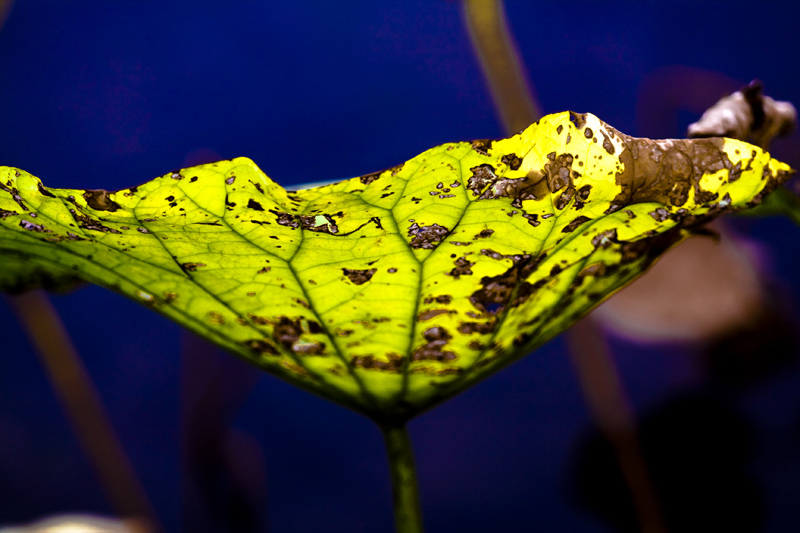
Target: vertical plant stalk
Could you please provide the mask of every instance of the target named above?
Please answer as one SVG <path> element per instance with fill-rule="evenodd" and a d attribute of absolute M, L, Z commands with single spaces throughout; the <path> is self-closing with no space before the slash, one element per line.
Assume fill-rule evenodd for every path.
<path fill-rule="evenodd" d="M 395 517 L 396 529 L 397 533 L 420 533 L 424 530 L 420 504 L 417 477 L 411 443 L 407 427 L 404 422 L 399 424 L 385 425 L 379 425 L 385 441 L 390 469 Z"/>
<path fill-rule="evenodd" d="M 464 14 L 473 47 L 479 59 L 485 79 L 488 81 L 497 110 L 501 117 L 506 132 L 516 133 L 542 117 L 533 89 L 526 81 L 526 75 L 511 33 L 509 29 L 502 0 L 464 0 Z"/>
<path fill-rule="evenodd" d="M 585 398 L 593 419 L 599 430 L 612 446 L 623 477 L 628 487 L 640 527 L 640 531 L 648 533 L 663 533 L 667 531 L 658 498 L 650 476 L 637 434 L 635 419 L 625 394 L 613 361 L 609 353 L 604 336 L 591 318 L 585 318 L 571 328 L 567 338 L 571 355 Z"/>
<path fill-rule="evenodd" d="M 122 517 L 130 520 L 126 525 L 138 533 L 161 531 L 155 513 L 110 423 L 97 393 L 65 328 L 51 302 L 43 291 L 36 290 L 7 299 L 34 347 L 42 365 L 64 409 L 74 431 L 114 511 Z"/>

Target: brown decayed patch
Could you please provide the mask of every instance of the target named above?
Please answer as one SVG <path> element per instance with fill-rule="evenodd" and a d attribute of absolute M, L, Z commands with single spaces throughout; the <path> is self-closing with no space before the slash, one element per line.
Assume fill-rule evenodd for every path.
<path fill-rule="evenodd" d="M 480 254 L 489 257 L 496 260 L 508 259 L 512 260 L 515 264 L 528 259 L 531 257 L 529 254 L 510 254 L 512 255 L 500 254 L 500 253 L 490 249 L 481 249 Z"/>
<path fill-rule="evenodd" d="M 612 228 L 612 229 L 601 232 L 591 239 L 592 245 L 596 248 L 606 248 L 610 246 L 615 243 L 618 243 L 617 232 L 616 228 Z"/>
<path fill-rule="evenodd" d="M 438 296 L 430 296 L 425 298 L 424 301 L 426 305 L 434 302 L 442 304 L 450 304 L 452 300 L 452 295 L 440 295 Z"/>
<path fill-rule="evenodd" d="M 365 355 L 355 356 L 351 359 L 351 363 L 354 368 L 361 368 L 367 370 L 373 370 L 384 371 L 394 373 L 399 373 L 403 370 L 404 357 L 398 354 L 390 352 L 386 354 L 388 361 L 384 361 L 377 359 L 371 355 Z"/>
<path fill-rule="evenodd" d="M 572 232 L 586 222 L 592 220 L 588 217 L 584 216 L 579 216 L 574 219 L 562 229 L 562 233 L 570 233 Z"/>
<path fill-rule="evenodd" d="M 109 197 L 109 192 L 105 190 L 100 189 L 98 190 L 88 190 L 84 191 L 83 196 L 86 201 L 88 206 L 96 210 L 113 212 L 118 210 L 121 207 Z"/>
<path fill-rule="evenodd" d="M 455 267 L 449 272 L 445 273 L 446 275 L 454 277 L 456 279 L 463 275 L 472 275 L 473 273 L 470 267 L 476 264 L 467 260 L 466 257 L 458 257 L 454 262 Z"/>
<path fill-rule="evenodd" d="M 289 213 L 272 210 L 269 212 L 275 215 L 277 224 L 295 229 L 299 228 L 300 226 L 299 222 L 296 220 L 296 216 Z"/>
<path fill-rule="evenodd" d="M 474 333 L 485 334 L 489 334 L 494 332 L 497 326 L 496 320 L 491 320 L 487 322 L 464 322 L 459 325 L 458 330 L 461 333 L 467 335 Z"/>
<path fill-rule="evenodd" d="M 619 156 L 622 167 L 615 175 L 616 184 L 621 187 L 620 193 L 612 200 L 612 204 L 607 213 L 616 211 L 633 204 L 652 202 L 680 207 L 688 201 L 690 191 L 694 191 L 695 201 L 699 204 L 707 204 L 717 199 L 718 195 L 700 188 L 700 181 L 703 175 L 715 173 L 721 170 L 728 170 L 728 180 L 735 181 L 741 174 L 741 164 L 733 165 L 723 148 L 724 142 L 723 138 L 658 140 L 634 138 L 623 134 L 608 126 L 609 132 L 622 140 L 623 148 Z"/>
<path fill-rule="evenodd" d="M 472 175 L 468 180 L 467 188 L 473 192 L 473 196 L 480 196 L 484 188 L 494 184 L 498 178 L 492 165 L 488 164 L 483 164 L 470 168 Z"/>
<path fill-rule="evenodd" d="M 480 154 L 485 156 L 489 156 L 489 151 L 494 141 L 492 140 L 484 139 L 482 140 L 476 140 L 472 141 L 471 145 L 474 150 Z"/>
<path fill-rule="evenodd" d="M 415 221 L 408 229 L 408 236 L 413 238 L 409 244 L 411 248 L 418 249 L 434 249 L 438 244 L 444 240 L 450 231 L 445 227 L 437 224 L 433 224 L 428 226 L 419 226 Z"/>
<path fill-rule="evenodd" d="M 252 353 L 257 354 L 261 354 L 278 355 L 279 353 L 275 347 L 271 343 L 271 342 L 265 339 L 254 339 L 243 342 L 249 348 Z"/>
<path fill-rule="evenodd" d="M 69 209 L 70 212 L 81 228 L 94 231 L 98 231 L 107 233 L 122 234 L 119 230 L 107 227 L 103 225 L 99 222 L 85 215 L 78 214 L 75 209 Z"/>
<path fill-rule="evenodd" d="M 293 320 L 285 316 L 280 316 L 266 322 L 274 326 L 273 335 L 276 341 L 288 349 L 299 355 L 323 355 L 325 346 L 322 342 L 303 341 L 300 336 L 307 332 L 311 334 L 318 333 L 322 333 L 322 328 L 317 322 L 310 320 L 298 318 Z M 254 322 L 259 323 L 256 319 L 256 317 L 250 317 Z"/>
<path fill-rule="evenodd" d="M 528 299 L 532 293 L 543 285 L 544 279 L 532 284 L 525 281 L 547 255 L 543 254 L 533 257 L 527 254 L 521 255 L 503 255 L 491 250 L 481 250 L 482 254 L 497 259 L 511 259 L 515 262 L 510 268 L 501 274 L 492 277 L 486 276 L 481 279 L 482 288 L 475 291 L 469 298 L 474 307 L 484 314 L 495 315 L 502 311 L 507 306 L 516 307 Z M 514 301 L 510 301 L 516 287 L 518 287 Z"/>
<path fill-rule="evenodd" d="M 580 129 L 584 127 L 586 123 L 586 114 L 571 112 L 570 110 L 569 115 L 569 120 L 574 124 L 576 128 Z"/>
<path fill-rule="evenodd" d="M 56 198 L 56 196 L 49 191 L 43 186 L 41 182 L 40 182 L 36 184 L 39 191 L 42 195 L 47 197 Z"/>
<path fill-rule="evenodd" d="M 260 203 L 255 200 L 251 197 L 248 201 L 247 207 L 254 210 L 259 211 L 264 211 L 264 210 Z"/>
<path fill-rule="evenodd" d="M 370 269 L 362 269 L 364 270 L 342 268 L 343 274 L 353 283 L 357 285 L 361 285 L 369 281 L 375 273 L 378 270 L 374 268 Z"/>
<path fill-rule="evenodd" d="M 0 183 L 0 189 L 10 194 L 12 198 L 23 210 L 28 211 L 27 207 L 23 201 L 17 189 L 10 186 L 11 182 L 9 180 L 9 186 L 6 186 Z"/>
<path fill-rule="evenodd" d="M 523 217 L 527 219 L 529 224 L 534 227 L 540 226 L 540 222 L 538 220 L 538 216 L 537 214 L 533 214 L 523 213 Z"/>
<path fill-rule="evenodd" d="M 321 233 L 326 233 L 334 235 L 339 232 L 338 227 L 335 223 L 333 216 L 343 216 L 342 212 L 331 215 L 327 214 L 320 215 L 325 218 L 326 223 L 322 224 L 317 224 L 317 216 L 300 216 L 299 219 L 303 229 Z"/>
<path fill-rule="evenodd" d="M 602 146 L 606 151 L 610 155 L 614 155 L 615 151 L 615 148 L 608 133 L 604 129 L 600 129 L 600 132 L 603 137 L 603 141 Z"/>
<path fill-rule="evenodd" d="M 572 169 L 574 155 L 567 153 L 559 154 L 552 152 L 546 156 L 548 160 L 541 171 L 531 170 L 526 176 L 517 178 L 498 178 L 492 166 L 487 164 L 477 166 L 470 169 L 473 173 L 468 182 L 468 188 L 472 190 L 474 196 L 480 196 L 479 200 L 495 199 L 502 197 L 512 198 L 512 207 L 521 208 L 524 201 L 544 199 L 548 193 L 553 194 L 563 190 L 562 194 L 556 199 L 555 204 L 558 209 L 563 209 L 576 193 L 574 186 L 574 179 L 580 175 Z"/>
<path fill-rule="evenodd" d="M 27 231 L 42 233 L 51 233 L 53 232 L 45 227 L 45 226 L 31 222 L 27 220 L 21 220 L 19 224 L 20 227 Z"/>
<path fill-rule="evenodd" d="M 376 172 L 365 175 L 359 178 L 362 184 L 369 185 L 381 176 L 385 172 L 390 171 L 390 175 L 395 176 L 403 168 L 403 164 L 401 164 L 396 166 L 389 169 Z"/>
<path fill-rule="evenodd" d="M 454 314 L 456 311 L 445 309 L 429 309 L 419 313 L 417 320 L 421 322 L 427 321 L 443 314 Z"/>
<path fill-rule="evenodd" d="M 203 267 L 207 266 L 203 263 L 195 262 L 189 262 L 181 264 L 181 268 L 186 272 L 195 272 L 199 267 Z"/>
<path fill-rule="evenodd" d="M 277 224 L 295 229 L 301 228 L 307 230 L 320 233 L 325 233 L 333 235 L 339 235 L 339 229 L 335 222 L 334 217 L 342 218 L 345 215 L 341 211 L 336 213 L 304 216 L 273 210 L 269 212 L 276 216 L 276 220 Z M 316 218 L 320 216 L 324 217 L 326 222 L 319 225 Z M 375 222 L 380 227 L 380 221 L 375 219 L 370 219 L 371 222 Z"/>
<path fill-rule="evenodd" d="M 451 351 L 442 350 L 452 337 L 443 327 L 436 326 L 426 329 L 423 333 L 423 337 L 427 342 L 419 347 L 412 353 L 412 361 L 430 360 L 441 361 L 451 361 L 456 359 L 457 355 Z"/>
<path fill-rule="evenodd" d="M 518 170 L 522 163 L 522 159 L 512 152 L 511 154 L 504 155 L 501 159 L 501 162 L 505 164 L 512 170 Z"/>

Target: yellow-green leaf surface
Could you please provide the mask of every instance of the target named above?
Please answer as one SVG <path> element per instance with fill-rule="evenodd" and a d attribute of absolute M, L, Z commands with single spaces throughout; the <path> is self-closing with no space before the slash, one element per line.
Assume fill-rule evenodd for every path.
<path fill-rule="evenodd" d="M 25 275 L 57 279 L 71 274 L 131 297 L 278 376 L 376 418 L 411 416 L 454 394 L 553 337 L 646 268 L 659 254 L 688 234 L 686 229 L 722 212 L 754 205 L 789 176 L 791 169 L 754 146 L 728 139 L 654 140 L 627 137 L 591 115 L 564 113 L 548 116 L 510 139 L 446 144 L 430 150 L 393 169 L 313 189 L 287 192 L 244 158 L 184 169 L 119 192 L 48 189 L 27 172 L 7 167 L 0 169 L 0 281 L 6 290 L 26 285 Z"/>

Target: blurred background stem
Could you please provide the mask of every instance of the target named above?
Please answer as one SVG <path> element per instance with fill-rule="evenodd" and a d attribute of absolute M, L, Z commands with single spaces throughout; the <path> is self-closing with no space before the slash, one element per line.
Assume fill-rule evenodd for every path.
<path fill-rule="evenodd" d="M 599 431 L 611 445 L 634 506 L 641 531 L 645 533 L 666 533 L 666 529 L 655 489 L 651 481 L 646 462 L 639 440 L 634 416 L 603 334 L 596 323 L 587 317 L 570 328 L 567 337 L 570 355 L 577 373 L 590 414 Z"/>
<path fill-rule="evenodd" d="M 661 533 L 666 531 L 660 507 L 638 439 L 634 414 L 630 409 L 602 331 L 587 317 L 566 332 L 571 355 L 589 411 L 595 424 L 612 446 L 635 507 L 641 531 L 651 533 Z M 514 134 L 541 118 L 542 112 L 521 60 L 506 18 L 502 0 L 464 0 L 464 15 L 474 49 L 490 87 L 495 106 L 507 134 Z"/>
<path fill-rule="evenodd" d="M 1 30 L 9 14 L 14 2 L 13 0 L 0 0 L 0 30 Z"/>
<path fill-rule="evenodd" d="M 128 527 L 137 533 L 161 531 L 156 515 L 114 431 L 99 397 L 61 320 L 47 295 L 41 290 L 36 290 L 6 299 L 17 316 L 35 350 L 56 394 L 114 512 L 129 521 Z"/>
<path fill-rule="evenodd" d="M 528 77 L 525 71 L 508 25 L 502 0 L 464 0 L 464 13 L 473 48 L 478 56 L 483 74 L 489 85 L 495 105 L 506 132 L 516 133 L 537 120 L 542 116 L 534 91 L 527 81 Z"/>

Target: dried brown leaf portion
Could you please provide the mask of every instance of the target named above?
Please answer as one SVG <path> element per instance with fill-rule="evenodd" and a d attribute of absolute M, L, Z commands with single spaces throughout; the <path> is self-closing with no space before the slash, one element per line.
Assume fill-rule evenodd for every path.
<path fill-rule="evenodd" d="M 728 137 L 751 142 L 765 149 L 773 138 L 788 135 L 797 125 L 797 111 L 790 102 L 776 100 L 763 94 L 763 85 L 759 80 L 755 80 L 738 91 L 721 99 L 704 113 L 699 120 L 688 127 L 687 136 L 691 138 L 706 137 Z"/>

